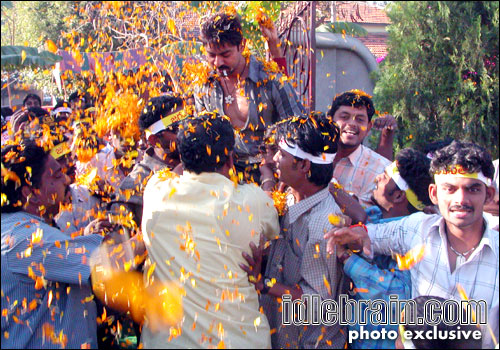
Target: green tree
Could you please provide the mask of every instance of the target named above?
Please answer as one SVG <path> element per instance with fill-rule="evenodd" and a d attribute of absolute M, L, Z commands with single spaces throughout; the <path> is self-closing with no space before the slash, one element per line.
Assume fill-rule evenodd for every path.
<path fill-rule="evenodd" d="M 495 1 L 476 2 L 446 2 L 421 1 L 417 2 L 392 2 L 387 10 L 392 23 L 389 27 L 388 54 L 383 62 L 377 75 L 374 93 L 375 105 L 383 112 L 389 112 L 398 118 L 400 125 L 396 148 L 400 149 L 409 146 L 420 148 L 427 143 L 450 136 L 456 139 L 468 139 L 478 143 L 490 150 L 494 157 L 498 159 L 498 120 L 499 116 L 498 99 L 499 81 L 498 77 L 499 13 L 499 3 Z"/>

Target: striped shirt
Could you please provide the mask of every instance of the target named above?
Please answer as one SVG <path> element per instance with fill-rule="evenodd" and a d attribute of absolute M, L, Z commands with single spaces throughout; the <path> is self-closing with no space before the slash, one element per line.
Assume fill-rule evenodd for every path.
<path fill-rule="evenodd" d="M 375 180 L 376 176 L 384 172 L 385 168 L 391 163 L 389 160 L 363 145 L 360 145 L 356 150 L 347 157 L 343 158 L 335 165 L 333 177 L 343 186 L 346 191 L 355 195 L 364 207 L 368 207 L 373 205 L 371 198 L 375 185 Z"/>
<path fill-rule="evenodd" d="M 445 220 L 439 215 L 429 215 L 419 212 L 399 220 L 384 224 L 373 224 L 367 225 L 373 254 L 391 255 L 392 252 L 404 254 L 412 248 L 420 244 L 425 244 L 426 248 L 424 258 L 411 269 L 412 293 L 412 298 L 424 295 L 438 296 L 450 299 L 461 300 L 458 285 L 462 286 L 468 298 L 478 301 L 482 300 L 486 301 L 488 308 L 487 312 L 489 326 L 498 340 L 499 320 L 499 232 L 491 229 L 486 221 L 483 236 L 478 246 L 466 262 L 457 266 L 454 271 L 450 272 L 447 244 L 447 237 L 445 231 Z M 488 329 L 483 326 L 483 348 L 491 348 L 495 346 Z"/>
<path fill-rule="evenodd" d="M 44 223 L 41 218 L 24 212 L 1 213 L 1 285 L 2 291 L 1 300 L 2 316 L 1 320 L 2 348 L 80 348 L 84 347 L 97 348 L 96 317 L 96 308 L 90 285 L 90 268 L 88 263 L 91 252 L 99 246 L 103 238 L 98 235 L 79 236 L 72 239 L 57 229 Z"/>
<path fill-rule="evenodd" d="M 346 260 L 344 266 L 344 271 L 351 279 L 354 285 L 356 293 L 354 295 L 354 300 L 384 300 L 388 302 L 390 295 L 397 295 L 400 300 L 406 300 L 411 299 L 411 279 L 409 270 L 403 271 L 399 270 L 396 261 L 389 256 L 379 255 L 374 258 L 372 263 L 368 262 L 358 255 L 354 254 Z M 395 349 L 395 341 L 387 337 L 384 339 L 356 339 L 349 345 L 351 349 Z M 370 322 L 371 312 L 367 310 L 365 313 L 366 304 L 359 303 L 360 310 L 359 314 L 365 324 L 362 328 L 369 332 L 386 330 L 386 332 L 393 330 L 398 332 L 398 325 L 375 325 Z M 361 332 L 361 328 L 360 323 L 349 327 L 349 331 L 354 331 Z M 400 312 L 400 310 L 391 310 L 391 312 Z"/>
<path fill-rule="evenodd" d="M 235 146 L 236 162 L 241 163 L 248 161 L 252 163 L 261 163 L 253 158 L 259 154 L 259 148 L 261 144 L 266 127 L 290 116 L 302 115 L 305 111 L 294 89 L 283 75 L 266 71 L 263 64 L 254 57 L 250 56 L 248 77 L 244 80 L 245 94 L 248 100 L 248 117 L 245 126 L 236 133 L 236 142 Z M 199 112 L 203 110 L 224 112 L 224 93 L 220 81 L 211 75 L 208 82 L 195 95 L 196 110 Z"/>
<path fill-rule="evenodd" d="M 333 228 L 328 219 L 329 214 L 341 215 L 341 211 L 326 188 L 313 195 L 289 207 L 281 223 L 281 236 L 272 242 L 265 273 L 268 278 L 275 278 L 277 282 L 290 286 L 299 285 L 305 295 L 319 295 L 322 299 L 332 299 L 338 301 L 339 295 L 347 292 L 347 285 L 342 268 L 337 259 L 335 254 L 331 255 L 326 252 L 326 242 L 323 238 L 324 234 Z M 272 330 L 276 330 L 271 337 L 273 348 L 343 348 L 346 340 L 346 335 L 342 327 L 338 324 L 330 326 L 312 325 L 306 327 L 292 325 L 282 326 L 281 304 L 275 298 L 269 295 L 261 295 L 261 304 L 268 319 Z"/>

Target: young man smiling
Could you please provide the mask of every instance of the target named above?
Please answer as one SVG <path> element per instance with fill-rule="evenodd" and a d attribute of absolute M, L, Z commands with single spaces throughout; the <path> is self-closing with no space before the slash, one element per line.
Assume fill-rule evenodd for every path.
<path fill-rule="evenodd" d="M 430 171 L 436 182 L 429 186 L 429 197 L 434 204 L 438 205 L 441 215 L 413 214 L 401 220 L 384 224 L 368 225 L 366 230 L 358 227 L 328 232 L 324 237 L 329 239 L 328 246 L 333 251 L 333 244 L 355 244 L 359 249 L 361 243 L 365 253 L 370 254 L 406 254 L 410 249 L 425 244 L 425 254 L 411 269 L 413 298 L 423 295 L 433 295 L 461 300 L 464 296 L 460 293 L 461 287 L 470 300 L 484 300 L 487 304 L 487 309 L 489 330 L 483 327 L 483 348 L 491 348 L 495 346 L 492 336 L 498 339 L 499 285 L 499 239 L 498 232 L 491 229 L 483 216 L 483 207 L 493 199 L 495 189 L 491 186 L 494 170 L 491 157 L 485 149 L 473 143 L 455 142 L 436 152 L 431 164 Z"/>
<path fill-rule="evenodd" d="M 363 141 L 372 127 L 372 118 L 375 112 L 371 97 L 362 91 L 358 90 L 351 90 L 335 97 L 333 101 L 332 106 L 328 113 L 338 125 L 340 129 L 340 139 L 338 149 L 334 162 L 334 170 L 333 177 L 343 186 L 345 190 L 355 195 L 362 205 L 366 207 L 374 204 L 371 200 L 371 196 L 375 186 L 375 179 L 378 174 L 381 174 L 390 163 L 388 159 L 362 145 Z"/>

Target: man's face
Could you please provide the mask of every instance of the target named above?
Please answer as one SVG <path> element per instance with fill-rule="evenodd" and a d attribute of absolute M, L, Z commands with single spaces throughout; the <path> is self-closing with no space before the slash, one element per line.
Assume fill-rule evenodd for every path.
<path fill-rule="evenodd" d="M 300 175 L 298 168 L 298 161 L 289 153 L 279 148 L 278 151 L 275 155 L 273 159 L 276 164 L 277 173 L 280 181 L 292 187 L 296 187 L 297 181 L 301 181 L 300 179 L 305 180 Z"/>
<path fill-rule="evenodd" d="M 429 194 L 433 203 L 438 205 L 440 212 L 447 223 L 461 229 L 466 228 L 474 224 L 483 219 L 483 208 L 485 204 L 491 200 L 494 194 L 494 188 L 487 188 L 484 183 L 476 179 L 448 176 L 444 178 L 436 177 L 436 184 L 431 184 L 429 188 Z"/>
<path fill-rule="evenodd" d="M 229 76 L 236 72 L 237 68 L 244 58 L 243 59 L 242 53 L 241 46 L 236 46 L 226 43 L 220 46 L 216 46 L 211 44 L 205 46 L 207 53 L 207 61 L 218 71 L 219 75 L 224 76 Z"/>
<path fill-rule="evenodd" d="M 369 121 L 366 107 L 357 108 L 350 106 L 340 106 L 335 113 L 333 117 L 335 122 L 337 123 L 340 129 L 340 144 L 345 147 L 350 148 L 357 148 L 362 142 L 370 130 L 372 125 L 373 124 Z"/>
<path fill-rule="evenodd" d="M 45 166 L 45 170 L 42 176 L 42 182 L 37 195 L 40 201 L 41 205 L 45 206 L 47 214 L 54 216 L 59 212 L 59 207 L 61 203 L 68 203 L 70 200 L 70 195 L 69 188 L 70 180 L 68 176 L 63 173 L 61 165 L 51 156 L 49 154 Z"/>
<path fill-rule="evenodd" d="M 151 136 L 148 140 L 149 144 L 154 147 L 156 156 L 161 159 L 167 163 L 169 159 L 179 159 L 179 155 L 177 147 L 177 134 L 169 130 L 165 130 Z"/>
<path fill-rule="evenodd" d="M 394 197 L 399 189 L 394 181 L 387 173 L 385 170 L 384 173 L 380 174 L 376 177 L 376 187 L 373 192 L 372 197 L 373 201 L 383 210 L 388 211 L 394 206 Z"/>
<path fill-rule="evenodd" d="M 37 107 L 41 107 L 41 105 L 38 99 L 30 97 L 26 100 L 24 105 L 26 108 Z"/>

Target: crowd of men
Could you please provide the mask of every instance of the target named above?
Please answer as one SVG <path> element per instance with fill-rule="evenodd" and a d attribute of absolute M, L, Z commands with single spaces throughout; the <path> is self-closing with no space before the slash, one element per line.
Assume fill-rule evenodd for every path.
<path fill-rule="evenodd" d="M 494 163 L 488 150 L 470 141 L 450 140 L 427 151 L 405 148 L 392 159 L 392 140 L 398 125 L 392 116 L 376 117 L 372 97 L 358 89 L 333 96 L 330 111 L 307 113 L 286 76 L 286 66 L 275 72 L 260 60 L 246 53 L 241 24 L 236 15 L 221 13 L 208 18 L 201 27 L 201 37 L 212 72 L 194 95 L 194 104 L 172 93 L 150 98 L 139 118 L 141 142 L 126 141 L 115 129 L 106 142 L 90 136 L 94 112 L 89 95 L 76 93 L 47 113 L 37 95 L 27 95 L 23 108 L 12 114 L 2 133 L 2 251 L 1 262 L 2 348 L 95 348 L 99 347 L 192 348 L 207 347 L 250 348 L 493 348 L 498 345 L 499 238 L 498 233 L 498 159 Z M 439 301 L 468 299 L 485 302 L 485 309 L 476 309 L 476 315 L 487 314 L 487 323 L 462 326 L 462 330 L 480 330 L 480 339 L 408 339 L 429 329 L 429 325 L 378 324 L 370 316 L 375 312 L 360 308 L 365 320 L 342 324 L 286 322 L 285 299 L 305 301 L 308 296 L 319 296 L 319 300 L 389 301 L 391 297 L 416 301 L 420 314 L 431 297 Z M 182 288 L 182 317 L 175 318 L 161 296 L 170 292 L 150 293 L 151 288 L 175 282 Z M 137 284 L 127 284 L 127 278 L 112 281 L 119 286 L 108 291 L 101 285 L 117 274 L 102 272 L 108 270 L 144 274 Z M 275 62 L 283 66 L 275 30 L 263 29 Z M 314 319 L 326 320 L 330 311 L 302 301 L 304 312 Z M 350 334 L 361 330 L 393 332 L 397 337 L 353 338 Z M 365 141 L 372 127 L 382 130 L 377 150 L 369 149 Z M 458 328 L 439 322 L 438 330 Z M 292 309 L 292 319 L 300 319 L 299 311 Z M 446 309 L 441 313 L 455 315 L 460 312 Z M 154 299 L 137 298 L 142 293 Z M 388 310 L 400 314 L 401 308 Z"/>

